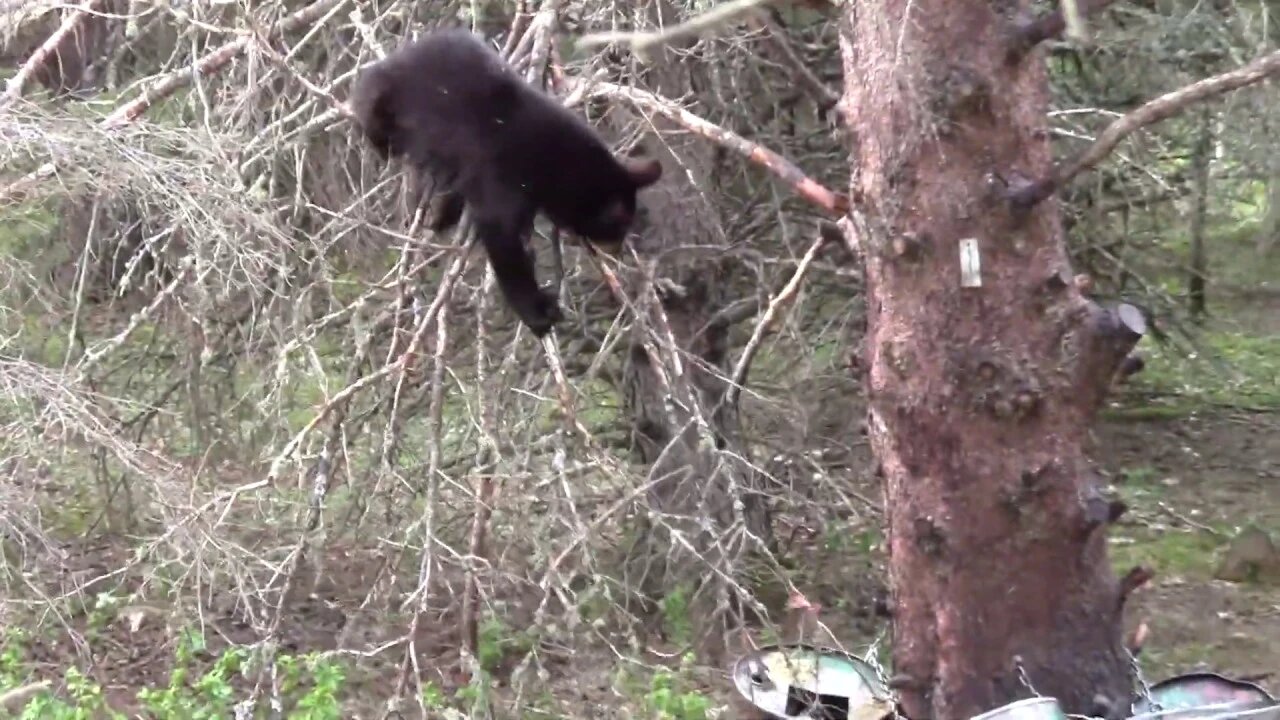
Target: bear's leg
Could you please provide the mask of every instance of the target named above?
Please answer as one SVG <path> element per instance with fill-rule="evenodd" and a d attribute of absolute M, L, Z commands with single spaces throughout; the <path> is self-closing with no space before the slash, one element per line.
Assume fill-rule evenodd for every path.
<path fill-rule="evenodd" d="M 539 338 L 543 337 L 563 316 L 556 299 L 541 289 L 537 282 L 533 255 L 526 247 L 525 238 L 531 231 L 536 210 L 530 201 L 517 192 L 500 188 L 485 188 L 483 192 L 471 195 L 477 235 L 484 246 L 498 284 L 509 305 L 525 325 Z"/>

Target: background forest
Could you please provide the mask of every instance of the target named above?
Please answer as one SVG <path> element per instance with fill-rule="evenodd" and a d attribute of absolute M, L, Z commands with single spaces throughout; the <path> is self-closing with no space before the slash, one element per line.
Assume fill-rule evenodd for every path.
<path fill-rule="evenodd" d="M 723 666 L 755 644 L 800 637 L 886 662 L 889 622 L 881 490 L 869 446 L 858 353 L 864 325 L 863 276 L 854 253 L 827 231 L 826 215 L 782 176 L 791 170 L 841 194 L 849 187 L 849 146 L 838 108 L 843 73 L 833 12 L 821 2 L 781 4 L 656 50 L 572 42 L 590 32 L 659 29 L 706 12 L 709 2 L 303 0 L 91 0 L 81 9 L 45 0 L 0 0 L 0 255 L 0 712 L 34 718 L 383 717 L 391 707 L 410 717 L 733 718 Z M 1095 298 L 1123 298 L 1148 310 L 1157 328 L 1137 345 L 1145 367 L 1116 388 L 1091 438 L 1099 472 L 1130 510 L 1112 531 L 1109 553 L 1118 573 L 1143 565 L 1156 573 L 1126 607 L 1147 679 L 1203 668 L 1280 685 L 1280 554 L 1243 529 L 1280 530 L 1280 90 L 1273 81 L 1210 99 L 1127 138 L 1108 159 L 1059 193 L 1075 272 L 1088 275 Z M 535 83 L 546 82 L 622 149 L 639 145 L 664 162 L 664 180 L 645 193 L 634 253 L 610 262 L 565 241 L 561 302 L 568 318 L 544 346 L 520 327 L 497 293 L 481 251 L 418 227 L 406 173 L 369 153 L 343 107 L 356 72 L 426 27 L 473 25 Z M 1054 153 L 1074 156 L 1111 122 L 1151 98 L 1275 50 L 1280 3 L 1151 0 L 1116 3 L 1090 18 L 1088 40 L 1046 43 Z M 542 279 L 553 277 L 548 226 L 534 234 Z"/>

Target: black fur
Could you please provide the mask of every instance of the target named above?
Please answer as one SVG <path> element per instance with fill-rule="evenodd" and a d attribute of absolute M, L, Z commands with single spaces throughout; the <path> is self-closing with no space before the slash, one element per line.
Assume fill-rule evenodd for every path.
<path fill-rule="evenodd" d="M 456 225 L 466 205 L 508 304 L 537 337 L 545 335 L 562 316 L 557 300 L 538 286 L 533 260 L 525 244 L 539 210 L 557 225 L 614 251 L 620 246 L 635 216 L 637 191 L 657 181 L 663 170 L 656 160 L 619 159 L 584 120 L 516 75 L 494 51 L 467 30 L 439 30 L 403 47 L 361 73 L 349 101 L 367 139 L 382 157 L 403 157 L 430 185 L 435 207 L 431 225 L 437 231 Z"/>

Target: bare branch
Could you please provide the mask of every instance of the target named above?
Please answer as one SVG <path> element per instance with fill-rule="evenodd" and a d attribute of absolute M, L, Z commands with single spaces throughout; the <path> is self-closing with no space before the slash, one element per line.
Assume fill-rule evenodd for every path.
<path fill-rule="evenodd" d="M 0 694 L 0 708 L 8 711 L 12 708 L 19 708 L 28 700 L 34 696 L 48 689 L 51 683 L 47 679 L 37 682 L 17 687 Z"/>
<path fill-rule="evenodd" d="M 764 29 L 767 40 L 772 44 L 792 71 L 798 81 L 814 99 L 823 111 L 838 106 L 840 98 L 836 92 L 824 84 L 805 64 L 786 37 L 782 28 L 767 15 L 761 14 L 756 21 Z"/>
<path fill-rule="evenodd" d="M 1105 308 L 1088 301 L 1088 314 L 1085 324 L 1085 331 L 1079 334 L 1081 342 L 1077 371 L 1077 385 L 1093 397 L 1084 405 L 1095 410 L 1101 406 L 1112 386 L 1112 380 L 1138 341 L 1149 332 L 1149 324 L 1141 309 L 1128 303 L 1121 303 L 1113 307 Z"/>
<path fill-rule="evenodd" d="M 34 74 L 49 62 L 49 57 L 68 36 L 75 32 L 86 16 L 102 4 L 105 0 L 87 0 L 65 18 L 59 28 L 47 38 L 41 46 L 35 50 L 15 75 L 8 81 L 4 97 L 0 99 L 0 108 L 21 96 L 26 85 Z"/>
<path fill-rule="evenodd" d="M 181 68 L 161 77 L 150 85 L 140 96 L 113 111 L 103 122 L 103 126 L 109 128 L 134 121 L 159 100 L 169 96 L 175 91 L 191 83 L 194 74 L 205 76 L 214 74 L 247 49 L 254 38 L 247 34 L 223 45 L 199 59 L 193 68 Z M 301 29 L 341 6 L 347 0 L 319 0 L 284 18 L 268 32 L 268 37 L 274 37 Z"/>
<path fill-rule="evenodd" d="M 1044 200 L 1079 174 L 1093 167 L 1110 154 L 1121 141 L 1139 129 L 1164 120 L 1184 110 L 1194 103 L 1259 82 L 1280 72 L 1280 51 L 1274 51 L 1243 67 L 1204 79 L 1156 98 L 1115 121 L 1100 134 L 1089 148 L 1075 159 L 1056 168 L 1049 177 L 1030 183 L 1013 191 L 1010 198 L 1015 207 L 1025 210 Z"/>
<path fill-rule="evenodd" d="M 629 102 L 639 109 L 658 114 L 743 156 L 763 167 L 790 185 L 809 202 L 836 216 L 842 215 L 849 210 L 847 197 L 835 193 L 811 178 L 802 170 L 777 153 L 700 117 L 651 92 L 606 82 L 588 82 L 566 78 L 564 83 L 571 92 L 582 89 L 584 94 Z"/>
<path fill-rule="evenodd" d="M 271 460 L 266 478 L 262 481 L 265 486 L 274 483 L 281 473 L 285 462 L 292 457 L 308 434 L 352 395 L 363 390 L 383 378 L 402 370 L 416 359 L 417 349 L 425 338 L 430 324 L 437 316 L 447 301 L 454 285 L 464 271 L 471 256 L 470 252 L 463 252 L 454 258 L 439 284 L 436 297 L 418 319 L 409 346 L 396 360 L 349 384 L 326 401 L 302 429 L 297 432 Z M 471 240 L 464 247 L 469 249 Z"/>
<path fill-rule="evenodd" d="M 119 107 L 100 123 L 104 129 L 114 128 L 134 121 L 156 103 L 192 81 L 192 68 L 181 68 L 161 77 L 155 81 L 135 99 Z M 280 21 L 269 33 L 271 37 L 298 30 L 341 6 L 347 0 L 319 0 Z M 214 74 L 247 49 L 253 38 L 246 35 L 223 45 L 204 56 L 195 63 L 194 72 L 202 76 Z M 9 200 L 21 201 L 22 195 L 31 187 L 56 174 L 57 166 L 52 162 L 44 164 L 0 190 L 0 201 Z M 20 95 L 20 88 L 16 96 L 12 79 L 0 108 Z M 349 117 L 352 113 L 345 104 L 339 103 L 336 108 L 339 114 Z M 52 37 L 45 44 L 61 42 Z M 54 36 L 69 26 L 65 24 Z M 320 94 L 332 97 L 320 89 Z M 67 34 L 75 29 L 73 24 Z"/>
<path fill-rule="evenodd" d="M 788 282 L 776 296 L 771 299 L 765 311 L 760 318 L 733 371 L 729 388 L 726 394 L 726 404 L 732 406 L 736 403 L 751 363 L 759 348 L 765 332 L 771 327 L 780 309 L 796 295 L 811 264 L 827 241 L 829 234 L 820 232 L 805 253 Z"/>
<path fill-rule="evenodd" d="M 1151 568 L 1143 566 L 1134 566 L 1121 578 L 1118 591 L 1118 603 L 1121 607 L 1133 592 L 1149 582 L 1156 575 Z M 1136 644 L 1141 645 L 1140 641 Z"/>
<path fill-rule="evenodd" d="M 777 0 L 730 0 L 701 15 L 664 30 L 653 32 L 614 31 L 586 34 L 575 43 L 581 48 L 590 48 L 618 42 L 627 45 L 638 58 L 647 61 L 654 49 L 689 38 L 696 37 L 708 31 L 732 24 L 738 20 L 759 13 L 764 6 Z"/>
<path fill-rule="evenodd" d="M 1079 0 L 1060 0 L 1061 12 L 1064 17 L 1066 28 L 1066 34 L 1069 39 L 1079 42 L 1084 41 L 1087 37 L 1087 30 L 1084 15 L 1084 11 Z"/>

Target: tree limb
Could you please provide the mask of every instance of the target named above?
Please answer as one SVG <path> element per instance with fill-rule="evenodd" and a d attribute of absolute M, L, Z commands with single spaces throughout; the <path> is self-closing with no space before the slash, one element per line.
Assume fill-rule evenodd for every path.
<path fill-rule="evenodd" d="M 790 279 L 780 292 L 770 300 L 766 309 L 759 320 L 731 375 L 731 383 L 726 393 L 725 403 L 730 407 L 735 406 L 752 361 L 761 344 L 765 332 L 769 330 L 780 309 L 796 295 L 809 268 L 823 246 L 827 242 L 829 234 L 820 232 L 798 264 Z"/>
<path fill-rule="evenodd" d="M 193 76 L 191 68 L 181 68 L 157 79 L 135 99 L 117 108 L 101 122 L 100 127 L 110 129 L 133 122 L 157 102 L 190 83 Z M 319 19 L 345 2 L 347 0 L 317 0 L 317 1 L 284 18 L 268 32 L 271 37 L 297 30 Z M 246 35 L 223 45 L 200 58 L 194 65 L 194 71 L 203 77 L 215 73 L 248 48 L 253 37 Z M 0 201 L 21 201 L 23 194 L 33 186 L 57 173 L 57 166 L 49 161 L 0 190 Z M 65 34 L 71 32 L 65 23 L 42 47 L 55 46 Z M 0 107 L 16 98 L 12 79 L 4 100 L 0 102 Z M 339 104 L 337 109 L 341 115 L 350 116 L 352 111 L 344 104 Z M 91 1 L 84 8 L 91 7 Z"/>
<path fill-rule="evenodd" d="M 849 203 L 845 196 L 837 194 L 811 178 L 801 169 L 777 153 L 700 117 L 651 92 L 607 82 L 563 78 L 562 83 L 571 92 L 580 91 L 586 95 L 626 101 L 638 108 L 660 115 L 741 155 L 766 169 L 793 187 L 803 198 L 834 216 L 841 216 L 849 210 Z"/>
<path fill-rule="evenodd" d="M 825 85 L 805 64 L 803 59 L 798 55 L 785 36 L 783 28 L 766 15 L 763 14 L 754 20 L 763 30 L 767 40 L 778 52 L 794 74 L 796 79 L 808 92 L 824 112 L 831 108 L 838 108 L 840 97 L 835 91 Z"/>
<path fill-rule="evenodd" d="M 1139 129 L 1166 119 L 1184 110 L 1193 103 L 1259 82 L 1280 72 L 1280 51 L 1274 51 L 1240 68 L 1204 79 L 1151 100 L 1115 121 L 1102 132 L 1088 149 L 1072 161 L 1058 165 L 1048 177 L 1011 190 L 1010 199 L 1017 209 L 1027 210 L 1045 199 L 1079 174 L 1093 167 L 1111 153 L 1121 141 Z"/>
<path fill-rule="evenodd" d="M 0 708 L 7 712 L 16 710 L 23 703 L 32 697 L 48 689 L 51 683 L 47 679 L 30 684 L 17 687 L 0 694 Z"/>
<path fill-rule="evenodd" d="M 1064 17 L 1067 37 L 1080 43 L 1086 39 L 1087 33 L 1083 8 L 1078 0 L 1060 0 L 1061 12 Z"/>
<path fill-rule="evenodd" d="M 3 107 L 21 96 L 27 83 L 39 69 L 47 64 L 50 55 L 54 53 L 65 38 L 75 32 L 86 16 L 92 13 L 105 0 L 85 0 L 82 4 L 70 13 L 63 21 L 57 30 L 48 37 L 31 55 L 15 75 L 9 79 L 3 98 L 0 98 L 0 107 Z"/>
<path fill-rule="evenodd" d="M 1090 301 L 1084 326 L 1077 336 L 1081 342 L 1078 355 L 1079 363 L 1076 369 L 1076 385 L 1078 392 L 1089 397 L 1082 405 L 1094 413 L 1100 408 L 1113 384 L 1113 380 L 1133 348 L 1149 331 L 1149 325 L 1141 309 L 1131 304 L 1123 303 L 1104 308 Z"/>
<path fill-rule="evenodd" d="M 191 83 L 194 75 L 207 76 L 219 71 L 233 59 L 246 50 L 254 39 L 253 35 L 244 35 L 223 45 L 199 59 L 192 68 L 180 68 L 156 80 L 138 97 L 113 111 L 102 123 L 103 128 L 111 128 L 136 120 L 157 101 L 171 95 L 174 91 Z M 267 33 L 270 38 L 298 30 L 316 21 L 345 2 L 345 0 L 318 0 L 313 3 L 282 19 Z"/>
<path fill-rule="evenodd" d="M 656 32 L 641 32 L 611 31 L 587 34 L 578 39 L 576 46 L 580 48 L 589 48 L 619 42 L 626 44 L 637 57 L 647 61 L 654 49 L 691 37 L 696 37 L 709 30 L 728 25 L 743 17 L 748 17 L 760 11 L 763 6 L 776 0 L 731 0 L 685 22 Z"/>

